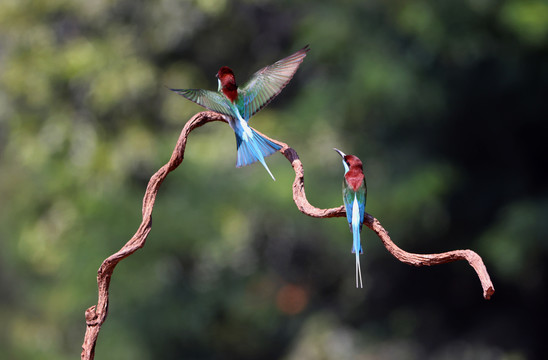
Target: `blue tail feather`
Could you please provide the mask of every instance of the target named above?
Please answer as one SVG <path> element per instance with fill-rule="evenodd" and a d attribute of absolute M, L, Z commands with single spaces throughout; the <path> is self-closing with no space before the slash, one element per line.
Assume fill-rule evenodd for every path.
<path fill-rule="evenodd" d="M 363 287 L 362 281 L 360 261 L 359 258 L 360 254 L 363 254 L 363 250 L 361 245 L 360 234 L 360 224 L 352 223 L 353 243 L 352 253 L 355 253 L 356 261 L 356 288 L 359 282 L 359 287 Z"/>
<path fill-rule="evenodd" d="M 359 253 L 363 255 L 363 251 L 360 232 L 361 228 L 361 224 L 358 226 L 354 226 L 354 224 L 350 222 L 350 230 L 352 233 L 352 254 L 354 254 L 355 253 L 357 248 L 359 248 Z"/>
<path fill-rule="evenodd" d="M 260 135 L 252 129 L 251 129 L 253 136 L 245 139 L 237 135 L 236 134 L 237 146 L 237 160 L 236 167 L 240 167 L 248 165 L 258 161 L 260 161 L 272 177 L 273 177 L 264 160 L 264 158 L 269 156 L 282 148 L 278 145 Z"/>

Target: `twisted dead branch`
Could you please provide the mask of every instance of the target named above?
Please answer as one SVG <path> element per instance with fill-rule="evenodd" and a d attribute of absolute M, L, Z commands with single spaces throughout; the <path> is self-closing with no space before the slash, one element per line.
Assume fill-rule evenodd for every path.
<path fill-rule="evenodd" d="M 108 313 L 109 290 L 110 281 L 116 265 L 122 260 L 144 246 L 152 225 L 152 213 L 158 190 L 163 181 L 169 173 L 174 170 L 182 163 L 189 133 L 196 128 L 213 121 L 226 121 L 222 115 L 207 111 L 196 114 L 185 125 L 176 144 L 169 162 L 160 168 L 150 179 L 143 199 L 142 214 L 142 221 L 137 231 L 133 236 L 119 251 L 105 259 L 99 268 L 97 277 L 98 289 L 98 303 L 85 311 L 86 329 L 84 341 L 82 347 L 81 359 L 90 360 L 94 358 L 95 348 L 100 328 L 105 321 Z M 391 240 L 387 232 L 377 219 L 366 213 L 365 218 L 365 225 L 377 234 L 389 252 L 400 261 L 410 265 L 419 266 L 429 266 L 461 260 L 466 260 L 475 269 L 483 288 L 483 295 L 485 299 L 489 299 L 495 291 L 487 271 L 480 256 L 472 250 L 458 250 L 435 254 L 415 254 L 406 252 L 395 245 Z M 295 172 L 295 179 L 293 185 L 293 198 L 296 205 L 301 212 L 309 216 L 318 218 L 341 217 L 347 216 L 343 206 L 327 209 L 320 209 L 311 205 L 306 198 L 304 184 L 304 168 L 296 152 L 286 144 L 273 139 L 269 139 L 283 147 L 280 151 L 290 162 Z"/>

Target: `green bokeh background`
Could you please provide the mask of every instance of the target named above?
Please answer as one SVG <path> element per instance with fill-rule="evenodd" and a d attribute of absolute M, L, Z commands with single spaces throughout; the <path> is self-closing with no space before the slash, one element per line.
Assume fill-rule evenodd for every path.
<path fill-rule="evenodd" d="M 103 260 L 130 239 L 140 223 L 142 198 L 149 177 L 168 160 L 183 124 L 201 108 L 167 90 L 165 86 L 216 89 L 215 73 L 222 64 L 233 68 L 241 84 L 255 71 L 310 44 L 311 50 L 294 79 L 278 98 L 254 117 L 250 125 L 296 149 L 305 165 L 307 198 L 317 207 L 340 206 L 343 166 L 333 146 L 364 160 L 369 190 L 367 211 L 380 220 L 397 244 L 408 251 L 429 253 L 469 247 L 482 255 L 497 290 L 492 300 L 484 301 L 475 272 L 463 262 L 427 268 L 413 268 L 395 261 L 372 232 L 364 228 L 363 289 L 356 289 L 350 233 L 344 219 L 312 219 L 300 213 L 291 199 L 292 169 L 280 153 L 267 159 L 276 182 L 257 164 L 236 170 L 234 134 L 225 123 L 211 123 L 191 133 L 183 164 L 162 183 L 153 215 L 153 227 L 145 247 L 118 265 L 111 282 L 109 315 L 97 342 L 96 359 L 536 359 L 545 355 L 546 285 L 548 249 L 547 133 L 548 93 L 548 2 L 540 0 L 390 1 L 382 0 L 284 1 L 176 0 L 134 1 L 2 0 L 0 7 L 0 359 L 73 359 L 79 357 L 85 329 L 84 310 L 97 301 L 96 271 Z"/>

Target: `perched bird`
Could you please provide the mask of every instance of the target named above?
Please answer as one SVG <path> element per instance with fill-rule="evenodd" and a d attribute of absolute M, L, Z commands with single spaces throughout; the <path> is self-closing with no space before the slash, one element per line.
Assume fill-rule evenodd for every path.
<path fill-rule="evenodd" d="M 270 102 L 290 81 L 307 54 L 309 50 L 308 46 L 287 57 L 257 71 L 243 87 L 238 87 L 233 71 L 228 67 L 224 66 L 220 68 L 216 76 L 218 80 L 218 92 L 200 89 L 170 89 L 188 99 L 210 110 L 227 116 L 229 124 L 235 133 L 237 146 L 237 160 L 236 167 L 242 167 L 258 161 L 264 166 L 272 178 L 275 179 L 265 162 L 264 158 L 279 150 L 280 146 L 260 135 L 247 125 L 251 117 Z"/>
<path fill-rule="evenodd" d="M 348 221 L 353 237 L 352 253 L 356 254 L 356 287 L 358 287 L 358 278 L 360 287 L 363 287 L 360 264 L 359 255 L 363 253 L 360 238 L 360 233 L 364 220 L 367 191 L 366 181 L 363 169 L 362 161 L 357 157 L 353 155 L 347 155 L 335 148 L 334 150 L 341 155 L 343 164 L 345 171 L 343 182 L 343 200 L 345 207 Z"/>

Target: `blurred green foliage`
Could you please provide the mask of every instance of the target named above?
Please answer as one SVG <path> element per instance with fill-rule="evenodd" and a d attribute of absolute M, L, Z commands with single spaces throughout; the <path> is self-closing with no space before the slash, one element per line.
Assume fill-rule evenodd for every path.
<path fill-rule="evenodd" d="M 183 164 L 162 184 L 154 213 L 154 224 L 145 248 L 120 263 L 112 277 L 110 311 L 98 341 L 96 359 L 424 359 L 519 359 L 543 357 L 545 308 L 548 243 L 546 174 L 548 93 L 548 4 L 542 0 L 392 1 L 272 1 L 188 0 L 127 1 L 5 0 L 0 3 L 0 335 L 0 359 L 66 359 L 78 357 L 84 333 L 84 310 L 97 301 L 95 272 L 104 258 L 121 248 L 140 224 L 142 197 L 149 177 L 168 160 L 183 124 L 201 108 L 168 91 L 165 86 L 216 89 L 215 73 L 222 64 L 232 67 L 241 83 L 258 69 L 310 43 L 312 49 L 292 82 L 273 103 L 254 117 L 251 125 L 297 150 L 305 166 L 308 199 L 319 208 L 341 205 L 342 166 L 333 146 L 364 160 L 369 188 L 367 211 L 380 219 L 398 245 L 415 252 L 437 252 L 460 248 L 475 249 L 484 257 L 497 291 L 492 301 L 484 302 L 476 276 L 464 262 L 419 270 L 395 262 L 372 233 L 364 228 L 364 290 L 355 289 L 350 233 L 344 219 L 319 220 L 306 217 L 295 208 L 291 197 L 292 169 L 282 156 L 274 155 L 267 160 L 278 181 L 272 182 L 259 164 L 236 170 L 234 136 L 226 124 L 212 123 L 191 133 Z"/>

